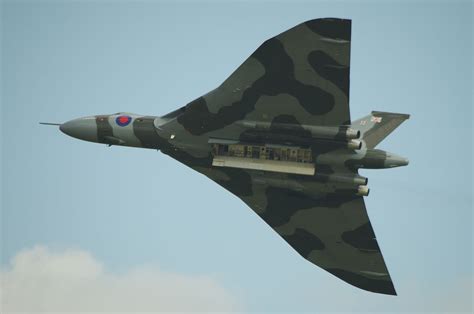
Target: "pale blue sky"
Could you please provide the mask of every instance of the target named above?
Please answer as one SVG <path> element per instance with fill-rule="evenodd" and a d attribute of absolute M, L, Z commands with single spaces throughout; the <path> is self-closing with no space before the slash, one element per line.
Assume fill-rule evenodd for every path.
<path fill-rule="evenodd" d="M 3 1 L 2 6 L 1 108 L 2 134 L 2 267 L 22 249 L 42 245 L 58 250 L 76 248 L 90 252 L 112 273 L 122 273 L 137 265 L 159 265 L 162 269 L 187 275 L 210 274 L 235 296 L 243 311 L 334 311 L 338 310 L 379 311 L 472 311 L 473 250 L 472 215 L 472 3 L 468 1 L 431 2 L 385 1 L 292 2 L 181 2 L 35 1 Z M 217 86 L 265 40 L 303 21 L 320 17 L 352 18 L 352 44 L 350 101 L 353 120 L 375 110 L 409 113 L 412 117 L 381 144 L 380 148 L 408 157 L 411 164 L 407 167 L 361 173 L 369 178 L 371 193 L 366 200 L 370 218 L 399 296 L 394 297 L 372 294 L 352 287 L 304 260 L 237 198 L 206 178 L 162 154 L 152 150 L 112 147 L 73 140 L 51 127 L 39 126 L 38 121 L 62 122 L 81 116 L 127 111 L 141 114 L 160 115 L 176 109 Z"/>

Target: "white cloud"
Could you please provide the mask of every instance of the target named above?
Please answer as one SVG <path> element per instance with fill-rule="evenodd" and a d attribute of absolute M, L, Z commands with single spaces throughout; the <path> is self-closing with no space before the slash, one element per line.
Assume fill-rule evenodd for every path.
<path fill-rule="evenodd" d="M 112 274 L 103 269 L 103 265 L 87 252 L 79 250 L 68 250 L 60 252 L 54 252 L 44 247 L 37 247 L 19 252 L 12 260 L 10 267 L 1 271 L 1 313 L 19 312 L 109 312 L 182 311 L 187 312 L 232 311 L 237 309 L 237 300 L 213 278 L 209 276 L 194 276 L 165 272 L 155 267 L 140 267 L 123 274 Z"/>

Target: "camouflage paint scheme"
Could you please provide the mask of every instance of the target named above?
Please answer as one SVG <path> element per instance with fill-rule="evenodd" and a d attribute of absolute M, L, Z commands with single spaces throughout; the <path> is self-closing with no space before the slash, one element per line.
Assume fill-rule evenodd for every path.
<path fill-rule="evenodd" d="M 157 149 L 210 178 L 240 198 L 304 258 L 354 286 L 377 293 L 396 295 L 394 287 L 366 211 L 363 197 L 358 195 L 355 183 L 366 180 L 358 175 L 358 168 L 385 168 L 408 165 L 407 159 L 373 148 L 409 116 L 404 114 L 376 112 L 351 123 L 349 107 L 349 89 L 351 20 L 326 18 L 307 21 L 266 41 L 226 80 L 217 88 L 179 109 L 161 117 L 122 113 L 81 118 L 64 123 L 59 127 L 63 132 L 76 138 L 105 144 Z M 296 174 L 212 166 L 212 147 L 209 141 L 212 137 L 246 143 L 302 143 L 310 147 L 316 170 L 315 176 L 305 176 Z M 347 128 L 360 131 L 361 149 L 350 149 L 344 146 Z M 308 131 L 308 126 L 332 127 L 334 138 L 318 139 Z M 252 123 L 263 123 L 268 129 L 251 128 Z M 121 126 L 118 119 L 130 120 L 128 124 Z M 280 125 L 291 126 L 282 131 Z"/>

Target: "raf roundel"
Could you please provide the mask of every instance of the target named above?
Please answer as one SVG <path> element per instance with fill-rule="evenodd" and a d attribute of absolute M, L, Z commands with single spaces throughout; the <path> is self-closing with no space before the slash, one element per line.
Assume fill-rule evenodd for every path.
<path fill-rule="evenodd" d="M 123 127 L 127 126 L 131 121 L 133 119 L 129 116 L 121 115 L 116 118 L 116 122 L 119 126 Z"/>

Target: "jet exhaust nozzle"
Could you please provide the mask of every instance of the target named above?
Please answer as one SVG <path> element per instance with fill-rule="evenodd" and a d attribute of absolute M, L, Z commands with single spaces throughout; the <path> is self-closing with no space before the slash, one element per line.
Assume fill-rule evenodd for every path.
<path fill-rule="evenodd" d="M 351 128 L 347 128 L 346 133 L 346 139 L 356 139 L 360 138 L 361 132 L 358 130 L 353 129 Z"/>
<path fill-rule="evenodd" d="M 358 150 L 362 148 L 362 141 L 353 139 L 347 142 L 347 148 L 355 150 Z"/>
<path fill-rule="evenodd" d="M 362 185 L 358 187 L 356 195 L 361 196 L 368 196 L 370 191 L 370 190 L 366 185 Z"/>

